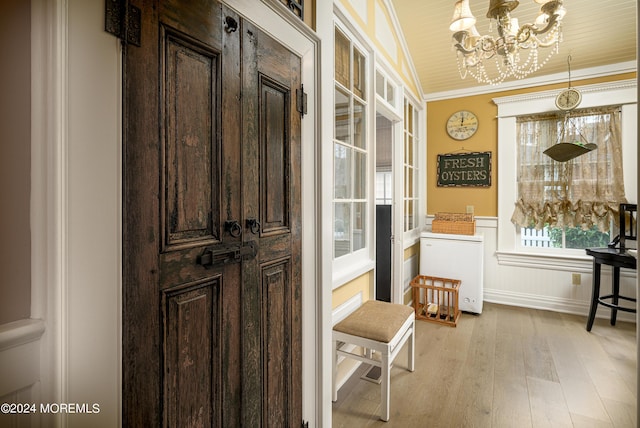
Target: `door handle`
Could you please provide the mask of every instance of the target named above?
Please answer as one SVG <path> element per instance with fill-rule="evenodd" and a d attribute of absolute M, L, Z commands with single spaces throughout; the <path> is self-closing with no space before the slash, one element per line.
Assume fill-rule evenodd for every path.
<path fill-rule="evenodd" d="M 253 235 L 258 234 L 260 231 L 261 226 L 260 222 L 256 219 L 255 218 L 251 218 L 246 220 L 246 227 L 250 230 Z"/>
<path fill-rule="evenodd" d="M 242 228 L 239 222 L 235 220 L 229 220 L 225 222 L 224 228 L 226 232 L 227 232 L 233 237 L 240 237 L 242 233 Z"/>
<path fill-rule="evenodd" d="M 225 22 L 224 27 L 225 25 L 225 30 L 227 33 L 231 33 L 236 31 L 238 27 L 238 23 L 237 22 L 233 17 L 229 16 L 225 17 Z"/>

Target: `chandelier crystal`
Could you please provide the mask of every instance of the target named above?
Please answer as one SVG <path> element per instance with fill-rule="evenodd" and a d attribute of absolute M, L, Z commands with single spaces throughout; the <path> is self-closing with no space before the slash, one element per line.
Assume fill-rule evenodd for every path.
<path fill-rule="evenodd" d="M 511 16 L 511 12 L 518 6 L 519 2 L 515 0 L 491 0 L 486 17 L 490 19 L 489 33 L 493 32 L 494 22 L 497 29 L 497 35 L 481 35 L 475 27 L 476 19 L 471 12 L 468 0 L 458 0 L 455 4 L 454 13 L 449 29 L 454 32 L 452 37 L 453 47 L 456 51 L 459 71 L 463 79 L 469 74 L 481 83 L 498 84 L 510 77 L 521 79 L 542 68 L 559 49 L 559 44 L 562 40 L 561 22 L 566 12 L 562 0 L 533 0 L 541 6 L 540 12 L 534 22 L 519 25 L 518 19 Z M 544 59 L 540 60 L 538 48 L 549 48 Z"/>

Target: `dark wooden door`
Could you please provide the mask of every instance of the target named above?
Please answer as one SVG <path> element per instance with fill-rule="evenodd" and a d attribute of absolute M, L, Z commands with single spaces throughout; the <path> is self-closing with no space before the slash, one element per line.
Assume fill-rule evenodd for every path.
<path fill-rule="evenodd" d="M 243 323 L 246 341 L 243 355 L 248 361 L 244 384 L 248 421 L 263 421 L 262 425 L 272 427 L 297 426 L 302 422 L 301 409 L 301 233 L 300 114 L 296 112 L 296 89 L 300 89 L 300 59 L 274 40 L 247 22 L 243 22 L 242 41 L 243 86 L 242 111 L 243 133 L 242 192 L 245 223 L 255 221 L 254 225 L 248 224 L 245 242 L 259 241 L 257 258 L 243 262 Z"/>
<path fill-rule="evenodd" d="M 229 9 L 211 0 L 131 2 L 142 10 L 141 47 L 126 46 L 124 66 L 123 233 L 123 426 L 222 426 L 297 426 L 301 421 L 301 310 L 300 115 L 296 113 L 295 94 L 300 85 L 300 59 Z"/>

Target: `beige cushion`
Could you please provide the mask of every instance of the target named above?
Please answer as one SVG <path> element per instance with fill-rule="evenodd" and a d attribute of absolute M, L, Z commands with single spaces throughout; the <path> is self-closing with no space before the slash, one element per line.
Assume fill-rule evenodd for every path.
<path fill-rule="evenodd" d="M 334 330 L 348 334 L 373 340 L 380 342 L 387 343 L 394 337 L 405 322 L 414 312 L 412 308 L 408 306 L 373 300 L 369 300 L 348 316 L 343 320 L 334 326 Z"/>

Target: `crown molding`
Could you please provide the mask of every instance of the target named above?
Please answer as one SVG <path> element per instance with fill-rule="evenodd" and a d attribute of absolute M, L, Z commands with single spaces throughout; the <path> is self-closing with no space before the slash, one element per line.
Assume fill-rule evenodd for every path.
<path fill-rule="evenodd" d="M 578 86 L 573 86 L 584 94 L 588 94 L 614 90 L 621 89 L 634 89 L 637 85 L 636 79 L 627 79 L 619 81 L 606 82 L 588 85 Z M 530 101 L 552 97 L 555 97 L 558 93 L 558 89 L 548 90 L 502 97 L 497 97 L 492 99 L 495 104 L 499 105 L 517 102 Z"/>
<path fill-rule="evenodd" d="M 427 102 L 478 95 L 504 92 L 514 90 L 530 88 L 567 82 L 567 74 L 563 72 L 538 77 L 506 82 L 498 85 L 487 85 L 470 88 L 426 94 L 424 100 Z M 633 72 L 637 72 L 637 64 L 635 60 L 625 62 L 590 68 L 572 71 L 572 80 L 575 81 L 603 77 Z"/>
<path fill-rule="evenodd" d="M 637 83 L 636 79 L 621 80 L 581 86 L 572 86 L 583 93 L 581 108 L 609 105 L 614 104 L 618 105 L 633 104 L 637 102 Z M 492 100 L 498 107 L 498 117 L 502 118 L 526 114 L 538 113 L 558 110 L 554 102 L 559 90 L 554 89 L 493 98 Z"/>

